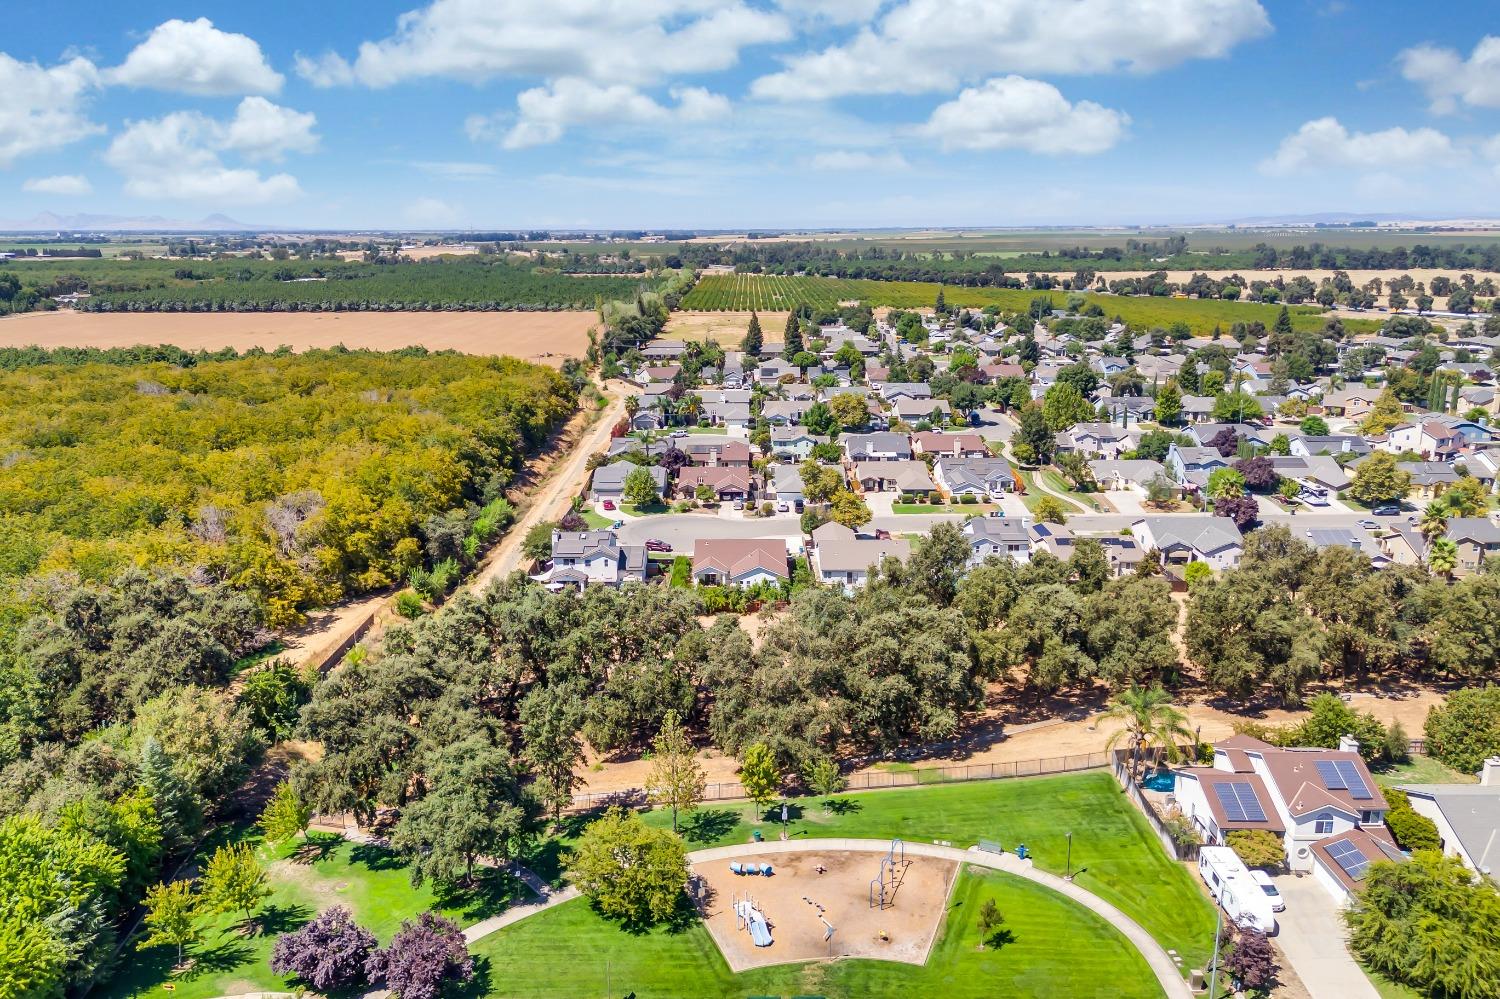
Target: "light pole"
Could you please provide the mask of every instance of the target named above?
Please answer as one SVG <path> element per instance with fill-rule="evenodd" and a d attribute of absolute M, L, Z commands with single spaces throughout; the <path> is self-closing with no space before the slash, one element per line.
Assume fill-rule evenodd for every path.
<path fill-rule="evenodd" d="M 1215 941 L 1211 966 L 1210 978 L 1208 984 L 1207 999 L 1214 999 L 1216 988 L 1216 982 L 1224 911 L 1221 906 L 1217 906 L 1217 917 L 1215 935 Z"/>
<path fill-rule="evenodd" d="M 1072 881 L 1071 864 L 1071 851 L 1072 831 L 1066 832 L 1067 848 L 1067 854 L 1065 880 Z"/>

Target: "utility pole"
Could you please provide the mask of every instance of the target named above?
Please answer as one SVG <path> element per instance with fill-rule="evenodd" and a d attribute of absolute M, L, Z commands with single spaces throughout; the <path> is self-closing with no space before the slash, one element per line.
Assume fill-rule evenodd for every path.
<path fill-rule="evenodd" d="M 1223 919 L 1223 910 L 1221 906 L 1215 906 L 1218 910 L 1210 978 L 1208 984 L 1207 999 L 1215 999 L 1216 989 L 1216 983 Z"/>

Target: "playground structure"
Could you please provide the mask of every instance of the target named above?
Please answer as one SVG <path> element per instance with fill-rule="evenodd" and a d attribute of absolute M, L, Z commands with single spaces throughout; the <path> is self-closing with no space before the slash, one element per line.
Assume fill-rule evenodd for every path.
<path fill-rule="evenodd" d="M 899 845 L 885 844 L 878 850 L 752 854 L 692 865 L 691 894 L 704 916 L 705 924 L 731 970 L 736 972 L 778 964 L 846 958 L 869 958 L 913 964 L 924 964 L 944 919 L 958 865 L 950 861 L 904 854 Z M 884 864 L 886 899 L 884 908 L 869 906 L 870 866 Z M 774 862 L 774 876 L 747 881 L 747 873 Z M 756 915 L 765 922 L 765 936 L 759 940 Z M 738 864 L 743 873 L 733 873 L 731 863 Z M 899 886 L 899 905 L 893 904 Z"/>
<path fill-rule="evenodd" d="M 774 942 L 768 922 L 763 914 L 755 905 L 753 897 L 747 894 L 743 899 L 735 898 L 732 907 L 735 914 L 737 930 L 748 930 L 755 948 L 768 947 Z"/>
<path fill-rule="evenodd" d="M 877 877 L 871 880 L 869 886 L 869 908 L 882 910 L 894 906 L 896 893 L 903 881 L 910 862 L 906 859 L 904 842 L 898 838 L 894 838 L 886 855 L 881 858 Z"/>

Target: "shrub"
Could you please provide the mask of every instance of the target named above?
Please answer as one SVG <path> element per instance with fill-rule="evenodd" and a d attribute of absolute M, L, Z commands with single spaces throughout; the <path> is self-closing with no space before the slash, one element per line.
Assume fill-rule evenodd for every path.
<path fill-rule="evenodd" d="M 410 591 L 404 591 L 397 595 L 395 604 L 397 613 L 408 619 L 415 619 L 425 614 L 425 606 L 420 596 Z"/>
<path fill-rule="evenodd" d="M 1225 839 L 1229 846 L 1248 867 L 1262 867 L 1279 868 L 1285 864 L 1285 855 L 1283 843 L 1280 837 L 1267 829 L 1229 831 Z"/>
<path fill-rule="evenodd" d="M 1487 686 L 1482 688 L 1469 688 L 1454 692 L 1443 706 L 1431 708 L 1424 727 L 1427 753 L 1456 770 L 1471 773 L 1477 772 L 1486 758 L 1500 754 L 1500 687 Z"/>
<path fill-rule="evenodd" d="M 404 999 L 438 999 L 447 981 L 471 981 L 474 976 L 474 966 L 460 928 L 452 921 L 428 912 L 415 921 L 406 920 L 387 948 L 373 953 L 367 960 L 366 971 L 371 980 L 383 980 L 388 988 Z"/>
<path fill-rule="evenodd" d="M 978 497 L 972 494 L 965 494 L 960 501 L 964 504 L 978 504 Z"/>
<path fill-rule="evenodd" d="M 1162 825 L 1172 840 L 1179 846 L 1186 846 L 1198 844 L 1201 840 L 1197 829 L 1189 818 L 1177 808 L 1172 808 L 1162 818 Z"/>
<path fill-rule="evenodd" d="M 1386 789 L 1381 792 L 1391 807 L 1386 816 L 1386 824 L 1399 846 L 1406 850 L 1437 850 L 1441 848 L 1440 836 L 1436 826 L 1431 820 L 1412 809 L 1407 794 L 1399 789 Z"/>

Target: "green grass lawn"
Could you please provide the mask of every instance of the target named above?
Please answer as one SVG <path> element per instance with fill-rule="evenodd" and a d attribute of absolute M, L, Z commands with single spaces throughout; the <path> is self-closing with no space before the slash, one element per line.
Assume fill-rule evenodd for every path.
<path fill-rule="evenodd" d="M 1382 786 L 1392 786 L 1400 784 L 1450 784 L 1477 783 L 1477 778 L 1473 775 L 1457 771 L 1431 757 L 1423 756 L 1412 756 L 1407 762 L 1376 768 L 1373 774 Z"/>
<path fill-rule="evenodd" d="M 1050 890 L 1007 874 L 970 869 L 958 878 L 941 933 L 925 966 L 866 960 L 787 965 L 732 975 L 702 923 L 632 934 L 599 917 L 583 900 L 573 901 L 515 924 L 473 945 L 491 994 L 519 997 L 564 997 L 602 995 L 630 994 L 653 999 L 805 995 L 840 997 L 941 997 L 947 999 L 1005 997 L 1148 997 L 1162 994 L 1146 963 L 1125 938 L 1098 917 Z M 1004 942 L 980 952 L 974 916 L 986 898 L 993 898 L 1005 918 Z"/>
<path fill-rule="evenodd" d="M 1114 779 L 1103 771 L 1047 777 L 958 784 L 844 795 L 835 811 L 826 814 L 814 799 L 792 802 L 789 832 L 792 837 L 900 837 L 915 841 L 946 840 L 963 849 L 985 839 L 999 842 L 1008 850 L 1024 842 L 1039 868 L 1062 875 L 1066 864 L 1066 832 L 1073 832 L 1072 861 L 1078 884 L 1114 904 L 1137 921 L 1165 947 L 1177 950 L 1188 967 L 1205 967 L 1213 942 L 1214 912 L 1188 868 L 1168 858 L 1140 814 L 1127 803 Z M 751 837 L 753 805 L 701 808 L 681 824 L 691 849 L 745 842 Z M 670 824 L 670 813 L 650 812 L 645 819 L 653 824 Z M 764 823 L 763 834 L 770 839 L 778 832 L 775 823 Z"/>
<path fill-rule="evenodd" d="M 1042 498 L 1049 495 L 1041 490 L 1035 482 L 1036 471 L 1017 468 L 1016 471 L 1022 480 L 1026 491 L 1020 496 L 1028 510 L 1034 513 L 1036 505 Z M 1079 504 L 1066 499 L 1059 500 L 1054 496 L 1053 499 L 1060 503 L 1068 514 L 1083 513 L 1088 511 Z"/>
<path fill-rule="evenodd" d="M 616 519 L 608 516 L 602 515 L 590 509 L 586 509 L 580 512 L 580 516 L 591 529 L 606 529 L 611 527 Z"/>
<path fill-rule="evenodd" d="M 984 514 L 997 509 L 997 505 L 980 503 L 968 504 L 939 504 L 930 503 L 924 504 L 914 503 L 910 504 L 894 503 L 892 509 L 894 514 L 908 514 L 912 515 L 925 514 Z"/>
<path fill-rule="evenodd" d="M 526 889 L 509 876 L 489 871 L 473 893 L 457 897 L 436 893 L 430 883 L 413 889 L 407 869 L 389 850 L 347 842 L 340 837 L 314 834 L 314 846 L 300 852 L 289 843 L 277 849 L 255 841 L 272 891 L 260 914 L 261 931 L 249 937 L 242 932 L 240 915 L 217 916 L 203 922 L 203 939 L 188 951 L 195 963 L 191 970 L 173 978 L 170 973 L 176 955 L 172 947 L 157 947 L 136 953 L 127 945 L 118 975 L 94 989 L 95 996 L 114 997 L 165 995 L 162 983 L 173 982 L 172 999 L 197 999 L 265 990 L 287 991 L 287 980 L 270 972 L 269 959 L 277 935 L 299 928 L 324 909 L 340 903 L 350 907 L 358 921 L 386 943 L 405 920 L 434 909 L 466 926 L 504 909 L 513 897 L 526 897 Z"/>
<path fill-rule="evenodd" d="M 1066 495 L 1074 502 L 1087 510 L 1094 510 L 1098 508 L 1097 494 L 1079 492 L 1060 474 L 1050 469 L 1042 469 L 1039 473 L 1044 484 L 1050 488 Z"/>

